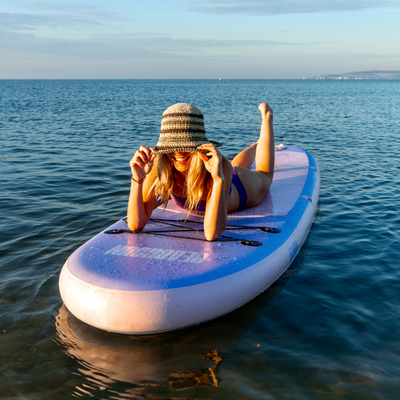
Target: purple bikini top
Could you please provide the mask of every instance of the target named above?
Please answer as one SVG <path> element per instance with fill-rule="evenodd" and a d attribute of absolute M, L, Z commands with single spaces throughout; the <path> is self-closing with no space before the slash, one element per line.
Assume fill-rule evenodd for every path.
<path fill-rule="evenodd" d="M 175 205 L 176 205 L 181 208 L 186 209 L 185 205 L 186 201 L 186 198 L 182 198 L 172 194 L 171 192 L 170 196 Z M 199 202 L 196 212 L 205 213 L 206 207 L 206 201 L 204 200 Z"/>

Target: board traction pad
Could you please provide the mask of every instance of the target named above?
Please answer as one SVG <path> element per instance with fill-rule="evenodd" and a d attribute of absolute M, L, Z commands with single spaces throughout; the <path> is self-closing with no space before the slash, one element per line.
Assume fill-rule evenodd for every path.
<path fill-rule="evenodd" d="M 308 174 L 309 164 L 309 160 L 307 154 L 302 150 L 298 148 L 291 148 L 287 150 L 275 152 L 275 169 L 273 181 L 271 185 L 270 190 L 265 199 L 258 206 L 228 214 L 228 220 L 233 220 L 238 218 L 253 217 L 284 216 L 288 214 L 299 197 L 303 188 Z M 175 205 L 170 199 L 165 210 L 182 213 L 183 209 Z M 155 210 L 152 215 L 153 218 L 162 218 L 163 206 Z"/>

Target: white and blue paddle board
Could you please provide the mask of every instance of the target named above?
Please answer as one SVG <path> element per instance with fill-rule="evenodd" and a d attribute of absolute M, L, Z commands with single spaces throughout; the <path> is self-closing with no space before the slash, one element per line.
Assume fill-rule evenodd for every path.
<path fill-rule="evenodd" d="M 75 251 L 67 260 L 60 274 L 59 286 L 62 299 L 71 313 L 83 322 L 103 330 L 127 334 L 147 334 L 178 329 L 208 321 L 233 311 L 251 300 L 267 288 L 288 268 L 305 240 L 315 215 L 319 197 L 320 183 L 320 173 L 317 163 L 309 153 L 298 147 L 288 146 L 275 151 L 275 174 L 269 193 L 261 204 L 256 207 L 228 214 L 228 226 L 219 241 L 209 242 L 204 239 L 202 215 L 188 214 L 170 201 L 167 206 L 155 209 L 149 222 L 142 233 L 130 233 L 124 218 L 120 220 L 91 239 Z"/>

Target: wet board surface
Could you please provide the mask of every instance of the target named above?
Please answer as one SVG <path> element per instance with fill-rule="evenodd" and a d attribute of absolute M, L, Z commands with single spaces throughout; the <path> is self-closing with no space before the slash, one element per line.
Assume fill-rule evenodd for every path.
<path fill-rule="evenodd" d="M 284 272 L 294 258 L 302 244 L 312 223 L 318 201 L 320 181 L 318 167 L 312 156 L 302 149 L 294 146 L 288 146 L 285 150 L 276 151 L 274 179 L 269 192 L 265 199 L 259 206 L 229 214 L 228 219 L 228 227 L 222 238 L 214 242 L 206 242 L 202 230 L 202 216 L 198 214 L 189 215 L 170 201 L 166 208 L 162 207 L 154 210 L 151 221 L 147 224 L 143 233 L 130 233 L 123 218 L 97 235 L 74 252 L 70 257 L 64 267 L 68 273 L 61 274 L 60 283 L 60 291 L 66 305 L 69 309 L 75 301 L 64 287 L 71 287 L 73 281 L 75 294 L 84 287 L 103 293 L 149 293 L 168 294 L 178 290 L 216 282 L 228 277 L 232 279 L 249 271 L 256 265 L 263 265 L 263 275 L 268 286 Z M 257 241 L 260 246 L 249 246 L 242 243 L 248 241 Z M 62 279 L 72 281 L 64 285 Z M 252 298 L 259 293 L 246 296 Z M 270 228 L 278 233 L 268 232 Z M 270 264 L 264 263 L 268 258 Z M 271 261 L 278 258 L 279 262 Z"/>

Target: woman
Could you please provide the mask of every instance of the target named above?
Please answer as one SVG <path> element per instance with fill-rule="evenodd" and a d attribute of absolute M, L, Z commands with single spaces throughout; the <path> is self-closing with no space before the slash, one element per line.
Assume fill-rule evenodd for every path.
<path fill-rule="evenodd" d="M 179 103 L 170 107 L 163 113 L 160 138 L 155 148 L 141 146 L 130 162 L 132 177 L 127 216 L 128 227 L 133 231 L 141 231 L 149 220 L 158 200 L 165 202 L 171 197 L 175 203 L 191 211 L 204 212 L 204 234 L 206 239 L 210 241 L 218 239 L 227 225 L 227 214 L 241 209 L 253 207 L 259 204 L 267 194 L 273 178 L 274 164 L 273 111 L 266 102 L 259 105 L 262 120 L 259 140 L 237 155 L 231 162 L 218 151 L 218 143 L 207 140 L 204 128 L 203 115 L 197 107 L 186 103 Z M 256 159 L 256 171 L 249 171 L 254 159 Z"/>

